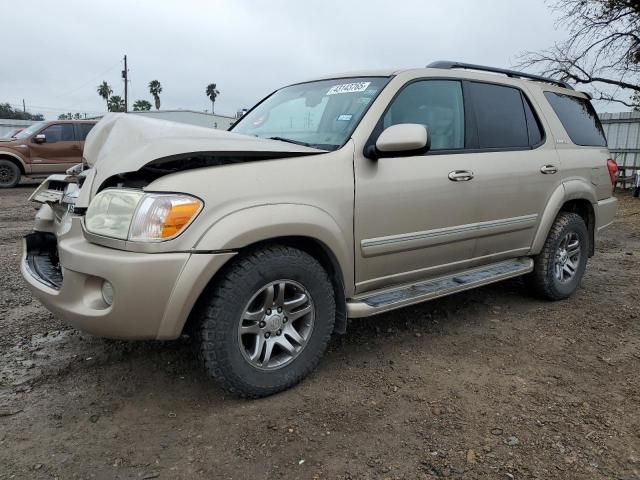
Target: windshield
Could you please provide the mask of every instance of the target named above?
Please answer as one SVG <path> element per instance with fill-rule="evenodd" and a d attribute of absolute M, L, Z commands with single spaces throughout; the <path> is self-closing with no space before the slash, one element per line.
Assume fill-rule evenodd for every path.
<path fill-rule="evenodd" d="M 28 137 L 37 131 L 44 126 L 46 122 L 38 122 L 28 127 L 16 134 L 13 138 L 19 139 L 23 139 Z"/>
<path fill-rule="evenodd" d="M 289 86 L 277 91 L 239 120 L 231 130 L 237 133 L 291 142 L 326 150 L 334 150 L 344 145 L 362 117 L 363 113 L 387 82 L 388 78 L 374 77 L 356 77 L 319 81 Z"/>

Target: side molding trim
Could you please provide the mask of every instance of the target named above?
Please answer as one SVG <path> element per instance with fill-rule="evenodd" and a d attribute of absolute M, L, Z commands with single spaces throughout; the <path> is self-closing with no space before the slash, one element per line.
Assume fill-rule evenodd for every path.
<path fill-rule="evenodd" d="M 530 214 L 522 216 L 490 221 L 481 222 L 459 226 L 449 227 L 397 235 L 361 240 L 361 249 L 363 257 L 370 257 L 418 249 L 448 243 L 533 228 L 536 224 L 539 214 Z"/>

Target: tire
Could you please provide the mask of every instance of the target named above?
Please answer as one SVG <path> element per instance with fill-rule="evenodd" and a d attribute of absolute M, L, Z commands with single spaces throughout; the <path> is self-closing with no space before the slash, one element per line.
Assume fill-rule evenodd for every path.
<path fill-rule="evenodd" d="M 640 195 L 640 187 L 635 187 L 633 190 L 633 197 L 638 198 Z"/>
<path fill-rule="evenodd" d="M 582 279 L 586 268 L 589 248 L 589 236 L 584 220 L 576 213 L 561 212 L 557 217 L 548 235 L 541 253 L 534 258 L 534 269 L 529 278 L 529 282 L 537 294 L 549 300 L 558 300 L 567 298 L 575 293 Z M 576 240 L 578 244 L 578 255 L 574 256 Z M 573 270 L 572 276 L 568 273 Z"/>
<path fill-rule="evenodd" d="M 0 159 L 0 188 L 12 188 L 16 186 L 19 182 L 21 178 L 21 172 L 18 166 L 14 163 L 8 160 Z"/>
<path fill-rule="evenodd" d="M 328 274 L 316 259 L 304 252 L 287 246 L 268 246 L 242 255 L 223 272 L 221 278 L 207 291 L 198 315 L 199 327 L 198 336 L 200 355 L 209 374 L 231 393 L 244 398 L 264 397 L 289 388 L 298 383 L 316 368 L 325 350 L 333 330 L 336 309 L 333 288 Z M 299 342 L 293 341 L 291 327 L 298 333 Z M 279 342 L 286 342 L 288 351 Z M 291 346 L 295 346 L 296 352 L 291 351 Z M 273 305 L 273 309 L 268 309 L 266 305 Z M 305 296 L 309 302 L 302 303 Z M 268 341 L 273 346 L 268 350 Z"/>

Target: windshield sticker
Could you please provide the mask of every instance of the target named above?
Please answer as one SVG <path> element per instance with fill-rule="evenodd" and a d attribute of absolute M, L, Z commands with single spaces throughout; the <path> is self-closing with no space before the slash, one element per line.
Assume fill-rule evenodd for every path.
<path fill-rule="evenodd" d="M 342 114 L 338 116 L 337 120 L 340 121 L 349 121 L 352 119 L 353 115 L 351 114 Z"/>
<path fill-rule="evenodd" d="M 329 89 L 326 95 L 331 95 L 347 93 L 363 92 L 367 90 L 371 82 L 355 82 L 357 83 L 352 83 L 335 85 Z"/>

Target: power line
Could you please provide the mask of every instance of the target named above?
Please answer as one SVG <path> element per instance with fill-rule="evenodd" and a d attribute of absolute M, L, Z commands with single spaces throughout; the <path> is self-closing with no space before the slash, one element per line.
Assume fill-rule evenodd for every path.
<path fill-rule="evenodd" d="M 80 108 L 69 108 L 46 106 L 42 106 L 38 105 L 30 104 L 30 108 L 31 110 L 35 109 L 44 111 L 57 112 L 68 112 L 69 110 L 80 111 L 88 113 L 104 113 L 104 111 L 100 111 L 96 110 Z M 18 103 L 4 102 L 0 102 L 1 103 L 7 103 L 11 106 L 15 108 L 22 109 L 23 105 Z"/>
<path fill-rule="evenodd" d="M 106 70 L 102 73 L 93 77 L 79 86 L 71 90 L 64 94 L 60 95 L 54 95 L 55 98 L 65 97 L 70 95 L 74 93 L 83 88 L 89 84 L 94 82 L 101 77 L 102 77 L 120 65 L 120 61 Z"/>

